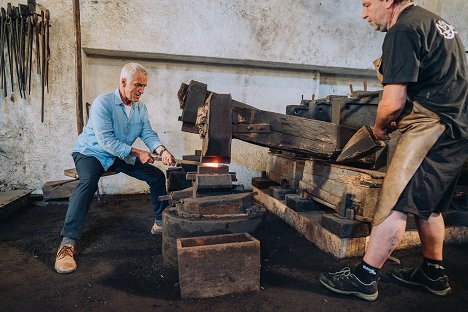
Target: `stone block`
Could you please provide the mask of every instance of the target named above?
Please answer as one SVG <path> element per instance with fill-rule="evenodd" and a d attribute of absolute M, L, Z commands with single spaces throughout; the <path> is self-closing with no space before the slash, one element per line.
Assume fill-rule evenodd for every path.
<path fill-rule="evenodd" d="M 310 199 L 305 199 L 296 194 L 286 194 L 285 197 L 285 202 L 288 207 L 295 211 L 315 211 L 322 210 L 323 207 L 324 206 Z"/>
<path fill-rule="evenodd" d="M 204 298 L 220 296 L 235 293 L 239 293 L 251 291 L 259 291 L 260 285 L 260 242 L 247 233 L 242 233 L 238 234 L 231 234 L 185 238 L 177 239 L 177 250 L 179 277 L 180 292 L 183 299 L 190 298 Z"/>
<path fill-rule="evenodd" d="M 293 194 L 296 193 L 296 189 L 292 188 L 286 188 L 279 186 L 271 186 L 269 189 L 269 195 L 276 199 L 283 200 L 285 199 L 285 195 L 289 194 Z"/>
<path fill-rule="evenodd" d="M 336 214 L 324 214 L 322 218 L 322 227 L 326 229 L 341 238 L 348 238 L 365 237 L 370 235 L 371 227 L 370 223 L 355 220 L 351 220 L 340 217 Z"/>
<path fill-rule="evenodd" d="M 275 186 L 279 184 L 265 177 L 255 177 L 253 178 L 252 179 L 252 186 L 257 188 L 260 189 L 266 189 L 270 187 L 271 186 Z"/>

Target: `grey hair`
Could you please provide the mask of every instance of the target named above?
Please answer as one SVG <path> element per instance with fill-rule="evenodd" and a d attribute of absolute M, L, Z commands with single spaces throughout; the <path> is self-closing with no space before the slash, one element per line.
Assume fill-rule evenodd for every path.
<path fill-rule="evenodd" d="M 147 76 L 148 74 L 147 70 L 140 64 L 133 62 L 124 65 L 121 72 L 120 77 L 120 79 L 124 78 L 128 81 L 132 81 L 136 73 L 141 73 Z"/>

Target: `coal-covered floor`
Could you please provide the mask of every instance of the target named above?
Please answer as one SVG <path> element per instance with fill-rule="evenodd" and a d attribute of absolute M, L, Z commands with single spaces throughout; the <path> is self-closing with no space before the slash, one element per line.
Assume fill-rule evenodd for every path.
<path fill-rule="evenodd" d="M 217 298 L 185 300 L 180 299 L 177 271 L 164 263 L 161 251 L 161 236 L 151 236 L 150 231 L 152 221 L 149 195 L 133 195 L 129 196 L 104 196 L 99 202 L 95 200 L 90 210 L 84 234 L 77 246 L 78 271 L 62 276 L 53 270 L 55 253 L 60 241 L 59 235 L 67 207 L 67 202 L 54 202 L 34 201 L 0 222 L 0 311 L 238 311 L 367 311 L 468 311 L 468 244 L 445 246 L 445 262 L 454 293 L 444 299 L 416 287 L 405 287 L 389 276 L 389 271 L 400 266 L 394 262 L 387 262 L 382 270 L 379 286 L 379 299 L 374 302 L 366 302 L 354 297 L 335 295 L 321 286 L 317 279 L 321 271 L 339 269 L 343 266 L 354 265 L 359 262 L 358 258 L 338 260 L 320 250 L 280 219 L 268 214 L 264 226 L 253 234 L 261 241 L 261 292 L 229 295 Z M 404 265 L 414 265 L 420 263 L 420 249 L 401 250 L 392 254 Z"/>

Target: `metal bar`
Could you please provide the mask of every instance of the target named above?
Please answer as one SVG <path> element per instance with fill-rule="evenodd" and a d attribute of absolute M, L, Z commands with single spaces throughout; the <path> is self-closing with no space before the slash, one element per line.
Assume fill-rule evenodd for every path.
<path fill-rule="evenodd" d="M 13 92 L 13 75 L 12 54 L 12 48 L 10 44 L 11 43 L 10 36 L 11 23 L 11 19 L 4 8 L 1 8 L 2 16 L 5 16 L 5 34 L 7 46 L 8 54 L 8 58 L 10 70 L 11 91 Z"/>
<path fill-rule="evenodd" d="M 32 59 L 33 51 L 34 31 L 34 27 L 35 27 L 33 15 L 32 14 L 29 18 L 29 28 L 30 26 L 28 38 L 29 44 L 29 72 L 28 91 L 29 96 L 31 92 L 32 66 L 33 68 Z"/>
<path fill-rule="evenodd" d="M 45 26 L 46 44 L 46 58 L 45 77 L 45 84 L 47 88 L 47 94 L 49 90 L 48 88 L 49 70 L 50 50 L 49 42 L 50 38 L 49 30 L 50 24 L 50 14 L 49 10 L 46 10 L 45 14 L 46 22 Z"/>
<path fill-rule="evenodd" d="M 2 82 L 2 86 L 4 97 L 8 96 L 7 95 L 7 76 L 6 59 L 4 51 L 5 47 L 6 35 L 6 28 L 5 19 L 1 18 L 3 19 L 3 23 L 1 33 L 2 31 L 2 36 L 1 41 L 2 39 L 1 54 L 2 52 L 1 59 L 1 70 Z"/>
<path fill-rule="evenodd" d="M 176 160 L 174 161 L 178 164 L 195 165 L 201 165 L 201 163 L 197 161 L 187 160 L 174 159 Z M 154 155 L 154 160 L 157 161 L 162 161 L 162 158 L 159 156 Z"/>
<path fill-rule="evenodd" d="M 40 63 L 41 65 L 40 58 L 40 41 L 39 39 L 41 27 L 40 26 L 40 22 L 37 14 L 35 13 L 34 12 L 33 19 L 35 30 L 35 36 L 36 56 L 36 64 L 37 74 L 41 75 L 40 74 L 41 72 L 41 68 Z"/>
<path fill-rule="evenodd" d="M 0 60 L 0 71 L 1 69 L 0 76 L 1 80 L 0 81 L 0 87 L 5 90 L 4 91 L 5 96 L 6 98 L 6 91 L 4 87 L 5 84 L 6 86 L 5 68 L 4 47 L 5 38 L 4 37 L 5 21 L 4 17 L 0 14 L 0 51 L 1 55 Z"/>
<path fill-rule="evenodd" d="M 20 95 L 22 98 L 22 93 L 20 73 L 19 60 L 19 48 L 17 28 L 17 23 L 18 19 L 16 15 L 16 8 L 9 3 L 7 13 L 10 18 L 10 32 L 11 36 L 10 40 L 12 52 L 12 58 L 15 64 L 16 74 L 18 82 L 18 87 Z M 13 79 L 12 81 L 12 92 L 13 90 Z"/>

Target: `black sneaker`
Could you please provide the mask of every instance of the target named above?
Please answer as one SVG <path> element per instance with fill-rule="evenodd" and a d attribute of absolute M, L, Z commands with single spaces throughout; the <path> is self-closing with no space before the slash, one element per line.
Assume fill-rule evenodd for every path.
<path fill-rule="evenodd" d="M 337 272 L 333 273 L 321 273 L 319 279 L 322 285 L 334 292 L 342 294 L 347 294 L 356 296 L 365 300 L 372 301 L 376 300 L 378 296 L 377 281 L 373 281 L 371 284 L 366 284 L 360 281 L 355 275 L 351 273 L 351 269 L 348 267 L 346 267 L 341 270 Z"/>
<path fill-rule="evenodd" d="M 404 283 L 412 285 L 416 285 L 425 287 L 426 289 L 435 294 L 441 296 L 448 296 L 451 292 L 451 286 L 450 288 L 448 277 L 445 275 L 434 280 L 428 277 L 419 266 L 415 268 L 408 268 L 397 270 L 392 273 L 392 276 L 398 280 Z"/>

